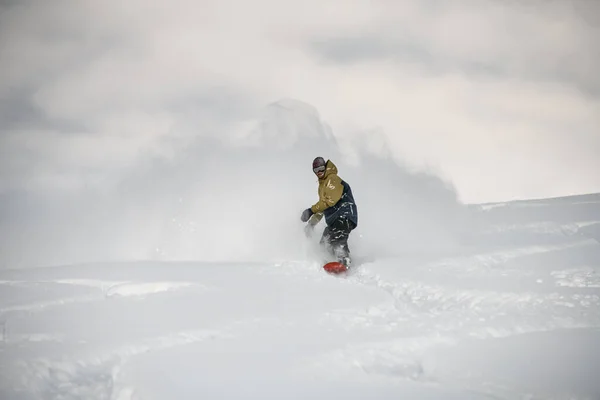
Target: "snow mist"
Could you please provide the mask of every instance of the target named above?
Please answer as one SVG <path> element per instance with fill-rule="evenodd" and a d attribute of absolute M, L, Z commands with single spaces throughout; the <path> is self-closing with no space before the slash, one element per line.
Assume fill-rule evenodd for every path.
<path fill-rule="evenodd" d="M 359 211 L 359 226 L 351 235 L 349 243 L 356 256 L 389 256 L 424 250 L 432 252 L 456 245 L 466 210 L 458 203 L 453 189 L 439 177 L 423 172 L 412 172 L 386 151 L 385 137 L 371 133 L 349 136 L 343 141 L 335 135 L 312 106 L 293 100 L 283 100 L 267 106 L 262 116 L 241 128 L 236 135 L 204 136 L 164 144 L 169 155 L 147 155 L 129 169 L 121 173 L 117 182 L 91 186 L 73 193 L 6 195 L 2 200 L 2 267 L 15 267 L 102 261 L 163 260 L 226 261 L 262 261 L 307 258 L 307 239 L 304 235 L 299 213 L 317 201 L 317 181 L 311 170 L 312 159 L 318 155 L 332 160 L 338 167 L 340 176 L 352 186 Z M 316 242 L 324 226 L 324 221 L 317 228 Z"/>

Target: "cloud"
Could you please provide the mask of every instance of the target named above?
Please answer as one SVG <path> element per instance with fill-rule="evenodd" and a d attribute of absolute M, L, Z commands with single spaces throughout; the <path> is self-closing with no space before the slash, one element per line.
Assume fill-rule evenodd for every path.
<path fill-rule="evenodd" d="M 53 179 L 79 187 L 93 176 L 117 180 L 122 170 L 147 155 L 169 151 L 164 142 L 192 140 L 196 135 L 237 138 L 265 105 L 281 98 L 297 98 L 315 106 L 329 123 L 336 138 L 350 137 L 356 131 L 381 130 L 387 135 L 394 157 L 415 167 L 433 167 L 456 184 L 462 201 L 485 201 L 566 194 L 600 189 L 598 158 L 586 146 L 596 144 L 600 124 L 599 77 L 600 56 L 594 43 L 598 35 L 598 7 L 594 2 L 522 1 L 380 1 L 286 2 L 196 1 L 180 0 L 168 3 L 77 1 L 3 2 L 0 18 L 0 105 L 0 143 L 7 158 L 0 160 L 2 190 L 53 186 Z"/>
<path fill-rule="evenodd" d="M 597 189 L 600 176 L 595 172 L 600 166 L 583 143 L 598 143 L 600 128 L 599 78 L 595 70 L 600 64 L 600 53 L 591 49 L 600 25 L 586 22 L 590 15 L 600 15 L 598 7 L 589 3 L 480 1 L 456 3 L 445 2 L 421 2 L 387 3 L 385 18 L 351 35 L 314 36 L 306 47 L 326 63 L 356 73 L 355 82 L 369 71 L 386 72 L 360 87 L 359 92 L 371 101 L 375 115 L 370 119 L 385 127 L 393 126 L 392 143 L 402 157 L 418 164 L 435 163 L 454 180 L 464 200 L 484 199 L 486 193 L 498 192 L 498 198 L 539 197 Z M 586 161 L 575 161 L 575 153 Z"/>
<path fill-rule="evenodd" d="M 484 0 L 476 2 L 450 3 L 438 2 L 415 7 L 413 2 L 406 2 L 390 6 L 384 19 L 354 36 L 342 35 L 326 38 L 319 37 L 311 43 L 313 50 L 323 57 L 343 64 L 373 59 L 385 59 L 399 63 L 418 64 L 420 68 L 433 74 L 458 73 L 473 77 L 486 77 L 499 79 L 514 78 L 537 82 L 562 82 L 575 85 L 581 89 L 598 95 L 600 88 L 600 79 L 593 70 L 600 60 L 600 53 L 591 49 L 600 27 L 587 25 L 583 16 L 593 14 L 600 15 L 600 7 L 586 0 L 572 3 L 550 2 L 513 2 Z"/>

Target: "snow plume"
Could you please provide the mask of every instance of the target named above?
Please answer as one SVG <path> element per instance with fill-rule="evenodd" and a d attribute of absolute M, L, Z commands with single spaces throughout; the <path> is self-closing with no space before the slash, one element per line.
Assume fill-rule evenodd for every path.
<path fill-rule="evenodd" d="M 454 244 L 463 209 L 456 199 L 455 192 L 436 176 L 421 172 L 412 172 L 386 152 L 385 137 L 370 132 L 342 142 L 312 106 L 293 100 L 282 100 L 267 106 L 262 117 L 221 136 L 204 136 L 166 143 L 169 156 L 148 156 L 121 175 L 117 184 L 41 200 L 37 198 L 29 203 L 5 195 L 2 211 L 2 263 L 6 266 L 26 266 L 75 262 L 146 259 L 216 261 L 257 261 L 306 258 L 309 240 L 305 237 L 299 213 L 317 201 L 317 181 L 311 170 L 312 159 L 319 155 L 332 160 L 338 167 L 340 176 L 351 184 L 359 210 L 359 227 L 351 234 L 350 245 L 356 255 L 383 256 L 423 250 L 431 251 Z M 324 220 L 315 231 L 320 234 L 324 226 Z"/>

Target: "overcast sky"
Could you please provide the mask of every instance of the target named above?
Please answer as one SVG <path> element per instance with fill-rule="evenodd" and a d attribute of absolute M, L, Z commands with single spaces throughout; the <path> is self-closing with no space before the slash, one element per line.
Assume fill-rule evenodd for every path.
<path fill-rule="evenodd" d="M 387 134 L 394 155 L 416 166 L 432 168 L 454 183 L 462 200 L 472 202 L 552 196 L 600 190 L 600 2 L 593 0 L 461 0 L 343 0 L 317 1 L 245 0 L 99 1 L 2 0 L 0 4 L 0 188 L 5 191 L 18 187 L 36 188 L 68 186 L 91 173 L 116 173 L 145 151 L 161 151 L 164 138 L 192 135 L 234 135 L 268 103 L 290 97 L 312 104 L 340 138 L 359 130 L 377 129 Z"/>

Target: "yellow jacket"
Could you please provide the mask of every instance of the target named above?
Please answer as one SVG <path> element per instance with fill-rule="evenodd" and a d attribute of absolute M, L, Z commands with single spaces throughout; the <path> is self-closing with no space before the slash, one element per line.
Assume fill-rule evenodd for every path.
<path fill-rule="evenodd" d="M 324 176 L 319 179 L 318 191 L 319 201 L 310 207 L 314 214 L 309 221 L 310 225 L 315 225 L 322 219 L 324 211 L 328 208 L 336 205 L 342 196 L 344 189 L 341 178 L 337 175 L 338 171 L 336 166 L 332 161 L 328 160 L 326 164 L 326 170 Z"/>

